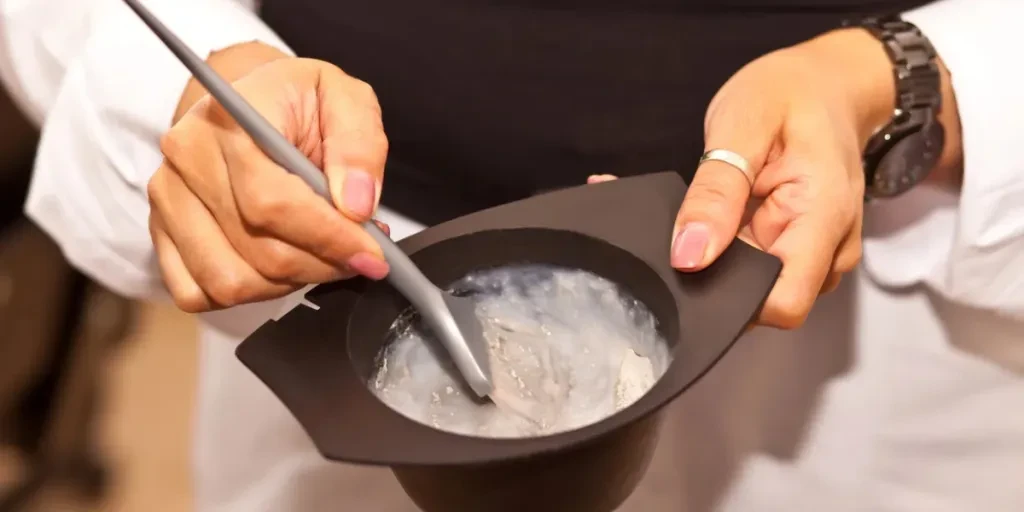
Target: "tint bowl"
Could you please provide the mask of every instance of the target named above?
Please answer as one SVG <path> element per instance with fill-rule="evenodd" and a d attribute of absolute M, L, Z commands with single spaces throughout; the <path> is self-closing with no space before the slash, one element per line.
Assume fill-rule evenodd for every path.
<path fill-rule="evenodd" d="M 408 495 L 426 512 L 515 511 L 603 512 L 613 510 L 630 495 L 648 467 L 658 435 L 661 409 L 706 373 L 726 353 L 758 310 L 782 268 L 778 260 L 743 243 L 733 243 L 713 266 L 700 273 L 682 274 L 669 267 L 669 235 L 686 187 L 677 173 L 667 172 L 554 192 L 466 216 L 426 230 L 399 243 L 430 279 L 443 286 L 479 269 L 524 263 L 548 264 L 591 271 L 618 284 L 650 309 L 671 349 L 673 361 L 659 382 L 637 402 L 600 422 L 572 431 L 538 438 L 500 439 L 463 436 L 437 430 L 404 417 L 379 401 L 367 387 L 390 325 L 409 304 L 388 284 L 358 279 L 317 287 L 306 296 L 319 310 L 299 306 L 277 321 L 267 322 L 238 347 L 238 356 L 290 409 L 326 458 L 343 462 L 390 466 Z"/>

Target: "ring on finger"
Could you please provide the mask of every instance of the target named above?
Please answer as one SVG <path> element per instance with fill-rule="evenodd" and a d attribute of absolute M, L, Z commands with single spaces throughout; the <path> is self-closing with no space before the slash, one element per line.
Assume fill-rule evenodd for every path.
<path fill-rule="evenodd" d="M 748 161 L 742 155 L 730 150 L 718 148 L 706 151 L 699 159 L 698 167 L 704 163 L 710 161 L 716 161 L 724 163 L 734 168 L 743 174 L 748 183 L 753 187 L 754 181 L 754 174 Z"/>

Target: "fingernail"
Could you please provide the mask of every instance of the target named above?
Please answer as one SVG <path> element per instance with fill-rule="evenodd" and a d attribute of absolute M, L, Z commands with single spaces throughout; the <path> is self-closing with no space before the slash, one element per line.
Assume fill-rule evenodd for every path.
<path fill-rule="evenodd" d="M 384 261 L 375 255 L 365 252 L 361 252 L 350 257 L 347 263 L 349 269 L 372 280 L 380 280 L 387 276 L 389 269 L 389 265 Z"/>
<path fill-rule="evenodd" d="M 368 173 L 360 169 L 348 169 L 345 173 L 342 188 L 342 195 L 343 207 L 352 214 L 364 218 L 369 218 L 373 213 L 377 195 L 377 188 L 375 179 Z"/>
<path fill-rule="evenodd" d="M 707 225 L 702 223 L 688 223 L 680 231 L 673 242 L 670 261 L 672 266 L 677 269 L 690 270 L 695 269 L 702 261 L 708 244 L 710 231 Z"/>
<path fill-rule="evenodd" d="M 383 232 L 389 236 L 391 235 L 390 226 L 387 224 L 383 222 L 378 220 L 374 220 L 374 222 Z"/>

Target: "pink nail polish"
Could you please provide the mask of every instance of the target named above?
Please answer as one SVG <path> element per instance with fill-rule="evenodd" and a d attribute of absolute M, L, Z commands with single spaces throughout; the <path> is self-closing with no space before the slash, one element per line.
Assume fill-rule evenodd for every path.
<path fill-rule="evenodd" d="M 673 243 L 671 253 L 671 264 L 675 269 L 690 270 L 697 268 L 703 260 L 707 245 L 709 240 L 710 230 L 707 225 L 700 223 L 689 223 L 684 226 L 677 235 Z"/>
<path fill-rule="evenodd" d="M 345 174 L 342 186 L 342 195 L 343 207 L 352 214 L 364 218 L 368 218 L 372 215 L 377 194 L 376 189 L 376 182 L 370 174 L 360 169 L 348 169 Z"/>
<path fill-rule="evenodd" d="M 362 252 L 350 257 L 347 263 L 349 269 L 372 280 L 380 280 L 387 276 L 389 270 L 389 266 L 386 262 L 370 253 Z"/>

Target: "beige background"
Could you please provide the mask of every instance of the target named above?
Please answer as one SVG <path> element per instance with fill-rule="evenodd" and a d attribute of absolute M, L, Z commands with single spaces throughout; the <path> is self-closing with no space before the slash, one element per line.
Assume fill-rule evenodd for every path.
<path fill-rule="evenodd" d="M 189 471 L 190 435 L 196 368 L 196 344 L 181 341 L 194 339 L 196 328 L 194 320 L 169 306 L 146 305 L 142 307 L 140 319 L 128 341 L 116 349 L 110 360 L 101 417 L 101 445 L 115 472 L 107 501 L 98 507 L 99 512 L 187 512 L 191 510 L 191 496 Z"/>

